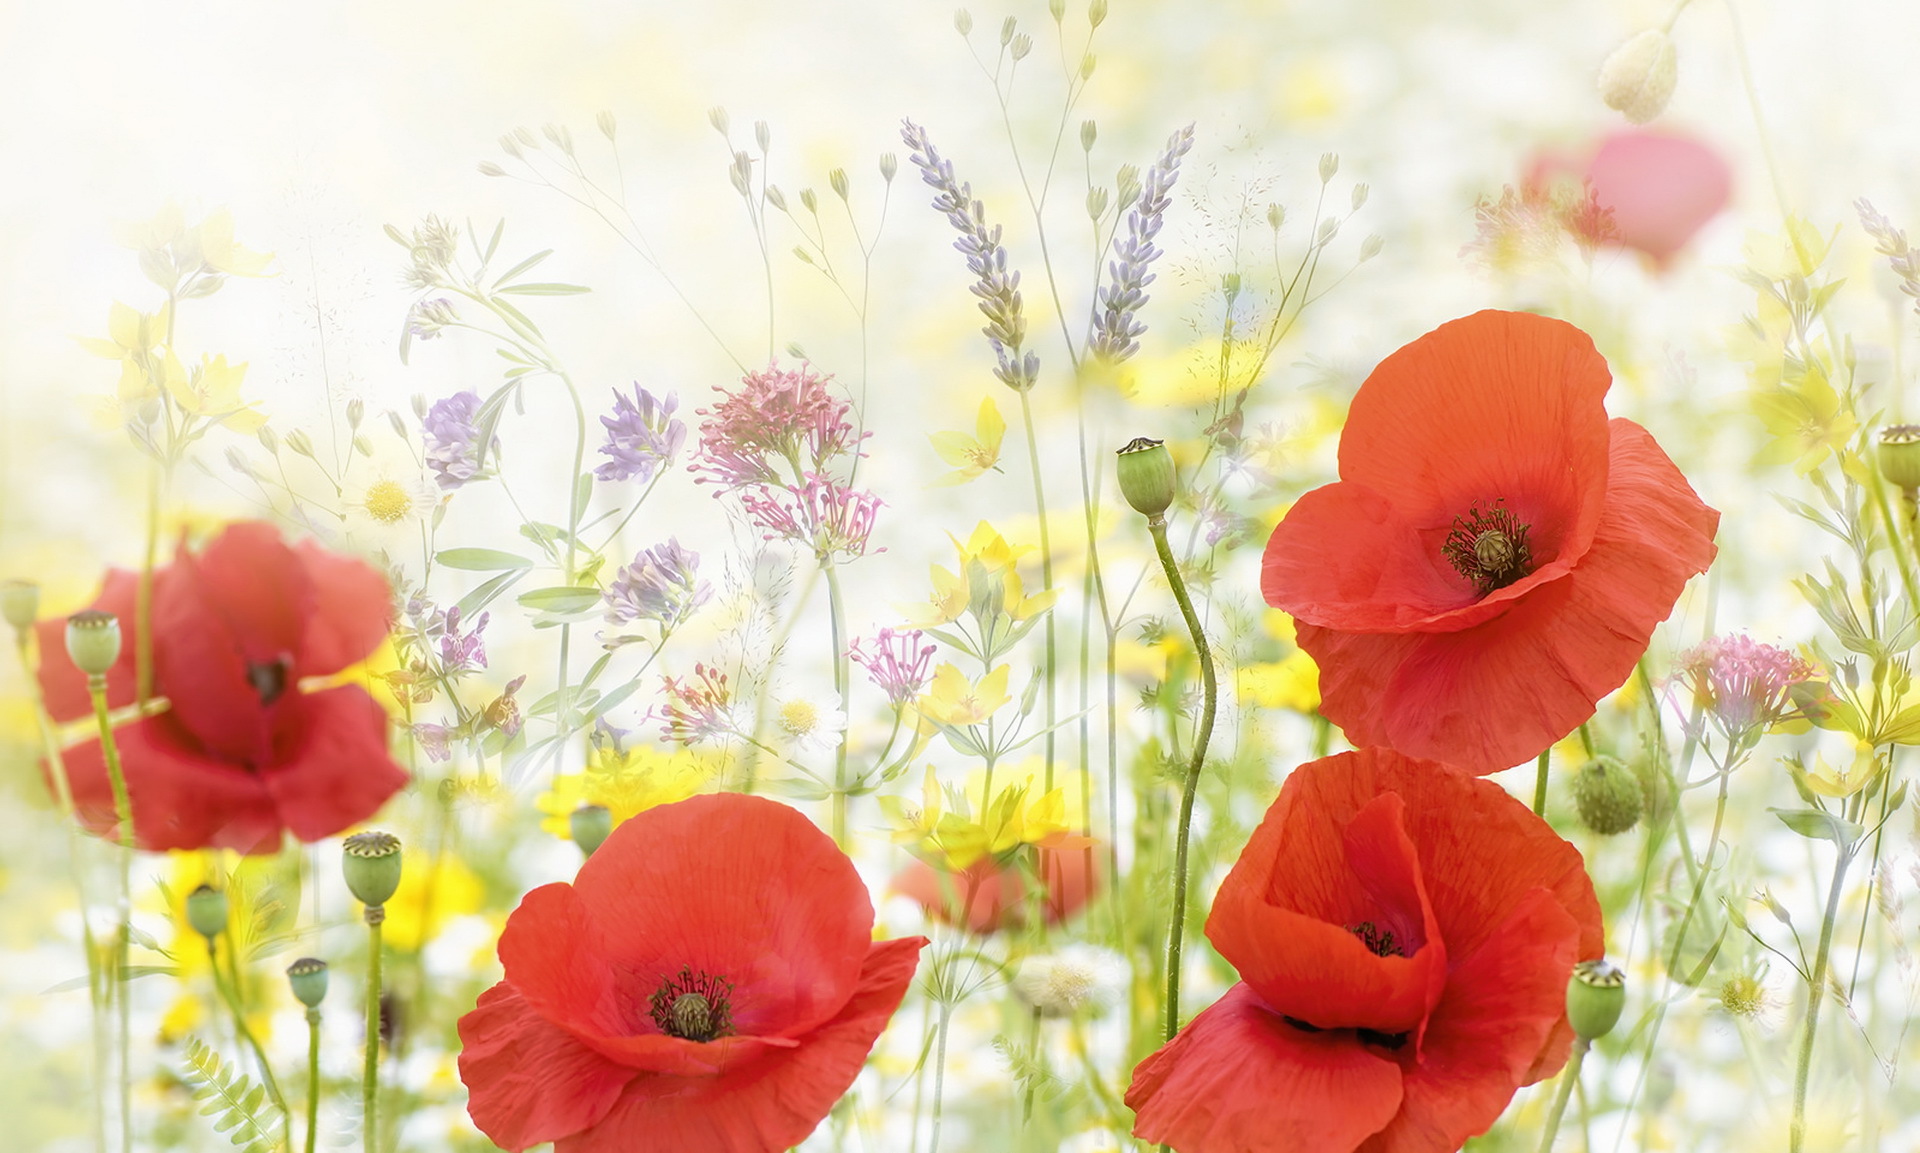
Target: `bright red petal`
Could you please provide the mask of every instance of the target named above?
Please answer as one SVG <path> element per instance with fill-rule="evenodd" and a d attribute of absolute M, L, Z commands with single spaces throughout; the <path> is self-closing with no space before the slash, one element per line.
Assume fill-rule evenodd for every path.
<path fill-rule="evenodd" d="M 360 686 L 345 685 L 312 693 L 290 690 L 281 707 L 272 764 L 259 770 L 259 776 L 274 799 L 285 823 L 297 839 L 308 843 L 335 834 L 372 817 L 389 798 L 406 785 L 409 776 L 390 755 L 386 711 Z"/>
<path fill-rule="evenodd" d="M 1352 1033 L 1310 1033 L 1293 1028 L 1268 1011 L 1246 984 L 1236 984 L 1217 1002 L 1196 1016 L 1171 1042 L 1136 1066 L 1124 1102 L 1137 1113 L 1133 1134 L 1147 1142 L 1167 1144 L 1184 1153 L 1252 1153 L 1269 1150 L 1311 1150 L 1315 1153 L 1349 1153 L 1391 1121 L 1401 1105 L 1400 1067 L 1361 1044 Z"/>
<path fill-rule="evenodd" d="M 371 654 L 391 630 L 392 596 L 386 577 L 360 559 L 329 552 L 310 541 L 301 541 L 294 550 L 316 593 L 312 612 L 306 620 L 301 645 L 295 656 L 298 676 L 329 676 Z"/>
<path fill-rule="evenodd" d="M 70 721 L 91 715 L 92 707 L 86 677 L 73 664 L 66 651 L 66 617 L 39 621 L 34 625 L 39 651 L 38 674 L 48 713 L 57 721 Z M 116 709 L 135 703 L 138 573 L 116 568 L 108 570 L 99 594 L 87 608 L 114 614 L 119 618 L 123 640 L 120 656 L 107 673 L 107 697 L 109 708 Z M 155 577 L 157 586 L 165 570 Z"/>
<path fill-rule="evenodd" d="M 1362 1153 L 1448 1153 L 1491 1126 L 1525 1082 L 1555 1026 L 1564 1019 L 1565 989 L 1578 955 L 1579 929 L 1551 891 L 1537 889 L 1528 894 L 1478 951 L 1457 965 L 1430 1023 L 1420 1058 L 1404 1073 L 1402 1106 L 1390 1125 L 1361 1146 Z"/>
<path fill-rule="evenodd" d="M 246 545 L 259 534 L 241 532 L 241 557 L 230 547 L 213 550 L 247 525 L 230 528 L 211 545 L 205 558 L 179 550 L 165 596 L 155 596 L 154 648 L 157 678 L 177 721 L 217 756 L 238 764 L 259 768 L 272 759 L 275 706 L 266 705 L 250 674 L 250 665 L 270 666 L 293 653 L 285 638 L 297 635 L 296 617 L 270 609 L 274 599 L 295 595 L 289 583 L 305 588 L 305 577 L 290 568 L 291 555 L 278 567 Z M 248 587 L 249 560 L 260 584 Z M 281 700 L 294 687 L 285 680 Z"/>
<path fill-rule="evenodd" d="M 580 1132 L 603 1119 L 636 1073 L 606 1060 L 534 1011 L 512 985 L 503 981 L 481 994 L 475 1008 L 457 1022 L 462 1046 L 458 1061 L 460 1076 L 469 1091 L 468 1111 L 476 1126 L 503 1149 L 518 1151 Z"/>
<path fill-rule="evenodd" d="M 260 777 L 208 754 L 166 713 L 117 728 L 114 733 L 132 806 L 137 845 L 149 851 L 231 848 L 244 853 L 270 853 L 279 850 L 282 836 L 281 816 Z M 80 820 L 103 838 L 118 836 L 113 797 L 100 743 L 94 739 L 66 750 L 63 755 Z"/>
<path fill-rule="evenodd" d="M 1644 428 L 1620 419 L 1612 424 L 1614 439 L 1605 510 L 1592 547 L 1572 573 L 1521 598 L 1506 614 L 1472 629 L 1442 634 L 1347 633 L 1301 624 L 1296 639 L 1318 664 L 1324 712 L 1357 745 L 1391 747 L 1486 774 L 1529 760 L 1588 718 L 1596 701 L 1623 683 L 1690 577 L 1711 564 L 1718 513 L 1704 506 Z"/>
<path fill-rule="evenodd" d="M 773 1052 L 712 1077 L 641 1075 L 630 1082 L 615 1108 L 597 1126 L 557 1142 L 556 1153 L 633 1153 L 695 1151 L 699 1153 L 778 1153 L 804 1141 L 856 1079 L 872 1047 L 911 984 L 924 937 L 872 943 L 861 966 L 852 998 L 829 1021 L 801 1037 L 798 1048 Z"/>
<path fill-rule="evenodd" d="M 833 1016 L 851 995 L 871 942 L 872 904 L 864 884 L 848 858 L 806 817 L 786 805 L 753 796 L 714 793 L 651 809 L 622 824 L 583 865 L 574 884 L 582 902 L 598 919 L 610 958 L 629 971 L 662 981 L 686 967 L 731 981 L 734 991 L 733 1020 L 739 1034 L 794 1038 Z"/>
<path fill-rule="evenodd" d="M 1448 951 L 1428 906 L 1415 849 L 1402 827 L 1403 809 L 1399 796 L 1379 795 L 1356 810 L 1342 800 L 1330 810 L 1312 790 L 1323 773 L 1310 766 L 1294 773 L 1220 890 L 1206 928 L 1209 939 L 1274 1013 L 1323 1029 L 1362 1028 L 1392 1034 L 1418 1030 L 1439 997 L 1446 978 Z M 1364 925 L 1377 936 L 1390 933 L 1401 955 L 1375 955 L 1355 932 Z"/>

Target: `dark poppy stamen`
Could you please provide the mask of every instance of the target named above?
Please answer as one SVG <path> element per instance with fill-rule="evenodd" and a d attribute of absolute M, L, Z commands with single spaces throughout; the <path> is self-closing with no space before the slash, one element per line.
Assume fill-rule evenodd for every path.
<path fill-rule="evenodd" d="M 270 662 L 250 662 L 247 667 L 248 680 L 258 695 L 263 707 L 272 705 L 288 689 L 291 677 L 292 662 L 290 657 L 283 655 Z"/>
<path fill-rule="evenodd" d="M 1519 521 L 1499 500 L 1489 506 L 1473 505 L 1465 516 L 1456 516 L 1441 551 L 1455 570 L 1474 584 L 1481 595 L 1516 582 L 1532 570 L 1532 558 L 1527 536 L 1531 526 Z"/>
<path fill-rule="evenodd" d="M 1358 936 L 1368 949 L 1377 956 L 1407 956 L 1405 952 L 1400 946 L 1392 929 L 1381 929 L 1370 921 L 1365 921 L 1355 925 L 1348 926 L 1348 930 Z"/>
<path fill-rule="evenodd" d="M 676 976 L 666 978 L 650 997 L 649 1012 L 655 1024 L 667 1035 L 704 1043 L 732 1034 L 730 997 L 733 987 L 729 980 L 703 972 L 696 974 L 688 967 L 684 966 Z"/>

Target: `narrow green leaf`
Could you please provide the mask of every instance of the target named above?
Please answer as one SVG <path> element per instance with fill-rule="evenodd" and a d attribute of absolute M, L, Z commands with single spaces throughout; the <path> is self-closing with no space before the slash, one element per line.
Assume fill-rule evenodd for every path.
<path fill-rule="evenodd" d="M 591 292 L 589 287 L 556 282 L 529 282 L 499 287 L 496 291 L 505 294 L 537 296 L 559 296 L 583 294 Z"/>
<path fill-rule="evenodd" d="M 531 568 L 535 564 L 532 560 L 504 551 L 485 548 L 455 548 L 441 551 L 435 554 L 435 562 L 446 567 L 466 571 L 493 571 Z"/>
<path fill-rule="evenodd" d="M 519 596 L 516 602 L 525 607 L 543 612 L 566 613 L 578 612 L 593 608 L 602 599 L 598 588 L 569 586 L 554 586 L 530 591 Z"/>
<path fill-rule="evenodd" d="M 518 569 L 505 572 L 484 582 L 459 601 L 457 606 L 463 617 L 470 618 L 512 585 L 524 577 L 529 570 Z"/>
<path fill-rule="evenodd" d="M 554 250 L 550 248 L 536 253 L 520 262 L 502 274 L 495 283 L 504 283 L 531 269 L 551 255 Z"/>

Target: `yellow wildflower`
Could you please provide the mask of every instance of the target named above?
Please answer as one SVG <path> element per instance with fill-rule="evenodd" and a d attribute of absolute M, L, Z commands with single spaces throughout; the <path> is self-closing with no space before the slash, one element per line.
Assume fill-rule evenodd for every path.
<path fill-rule="evenodd" d="M 1013 622 L 1024 622 L 1051 607 L 1059 594 L 1056 588 L 1027 597 L 1016 567 L 1020 557 L 1034 550 L 1032 546 L 1013 546 L 987 522 L 980 521 L 964 545 L 950 536 L 958 555 L 958 572 L 932 565 L 933 594 L 928 605 L 900 606 L 915 627 L 931 627 L 952 622 L 964 613 L 971 613 L 983 626 L 1001 616 Z"/>
<path fill-rule="evenodd" d="M 1243 703 L 1269 709 L 1285 709 L 1307 714 L 1317 713 L 1320 703 L 1317 668 L 1310 656 L 1299 649 L 1278 661 L 1250 664 L 1239 669 L 1237 676 L 1239 697 Z"/>
<path fill-rule="evenodd" d="M 229 366 L 224 355 L 202 358 L 201 364 L 188 371 L 170 350 L 164 360 L 164 385 L 184 413 L 222 423 L 237 432 L 251 433 L 265 423 L 265 417 L 240 398 L 239 389 L 248 367 L 246 363 Z"/>
<path fill-rule="evenodd" d="M 943 725 L 961 726 L 981 723 L 1011 700 L 1007 688 L 1011 666 L 999 665 L 975 682 L 971 681 L 952 663 L 943 663 L 936 670 L 930 686 L 916 702 L 916 708 L 927 718 Z"/>
<path fill-rule="evenodd" d="M 992 397 L 988 396 L 982 400 L 976 419 L 976 430 L 972 436 L 958 431 L 933 433 L 929 438 L 940 458 L 956 469 L 933 482 L 935 486 L 958 485 L 975 479 L 991 469 L 997 471 L 1007 425 Z"/>
<path fill-rule="evenodd" d="M 928 862 L 952 871 L 961 871 L 986 856 L 1002 857 L 1024 846 L 1052 842 L 1072 829 L 1064 787 L 1037 796 L 1032 774 L 1009 780 L 1010 774 L 1001 774 L 1003 785 L 995 790 L 990 804 L 981 804 L 987 781 L 985 772 L 974 773 L 965 790 L 943 789 L 930 765 L 924 775 L 922 804 L 916 807 L 894 797 L 882 797 L 879 802 L 896 827 L 892 838 Z"/>
<path fill-rule="evenodd" d="M 401 952 L 415 952 L 432 939 L 449 920 L 477 912 L 481 907 L 485 894 L 483 883 L 454 853 L 442 853 L 424 864 L 408 863 L 398 888 L 385 905 L 387 918 L 382 931 L 384 942 Z"/>
<path fill-rule="evenodd" d="M 122 402 L 136 402 L 157 394 L 155 383 L 149 377 L 148 366 L 159 347 L 164 343 L 169 323 L 170 307 L 163 305 L 156 313 L 146 314 L 116 300 L 109 310 L 108 338 L 78 337 L 78 341 L 88 352 L 105 359 L 118 360 L 122 366 L 117 390 Z"/>
<path fill-rule="evenodd" d="M 621 750 L 605 745 L 594 748 L 583 773 L 556 775 L 549 790 L 536 800 L 536 806 L 545 816 L 541 829 L 563 839 L 571 838 L 570 815 L 584 804 L 595 804 L 607 808 L 616 826 L 647 809 L 683 800 L 700 791 L 714 773 L 712 763 L 687 748 L 667 753 L 644 744 Z"/>

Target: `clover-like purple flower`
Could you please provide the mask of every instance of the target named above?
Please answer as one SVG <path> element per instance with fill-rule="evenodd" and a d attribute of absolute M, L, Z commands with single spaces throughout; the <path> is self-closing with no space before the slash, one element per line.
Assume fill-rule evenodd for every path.
<path fill-rule="evenodd" d="M 675 537 L 637 553 L 632 563 L 621 568 L 602 597 L 606 605 L 605 619 L 611 624 L 622 625 L 643 621 L 655 621 L 664 628 L 674 628 L 712 595 L 712 585 L 698 577 L 699 553 L 681 547 Z"/>
<path fill-rule="evenodd" d="M 637 478 L 643 484 L 651 481 L 661 467 L 671 465 L 685 439 L 685 423 L 672 417 L 677 407 L 677 396 L 670 392 L 659 399 L 635 382 L 632 399 L 614 389 L 614 407 L 612 415 L 599 418 L 607 433 L 607 440 L 598 453 L 611 458 L 594 469 L 595 476 L 602 481 L 620 481 Z"/>
<path fill-rule="evenodd" d="M 452 491 L 471 481 L 483 478 L 481 432 L 476 422 L 482 402 L 476 390 L 465 390 L 433 403 L 423 419 L 423 439 L 427 464 L 442 491 Z"/>

